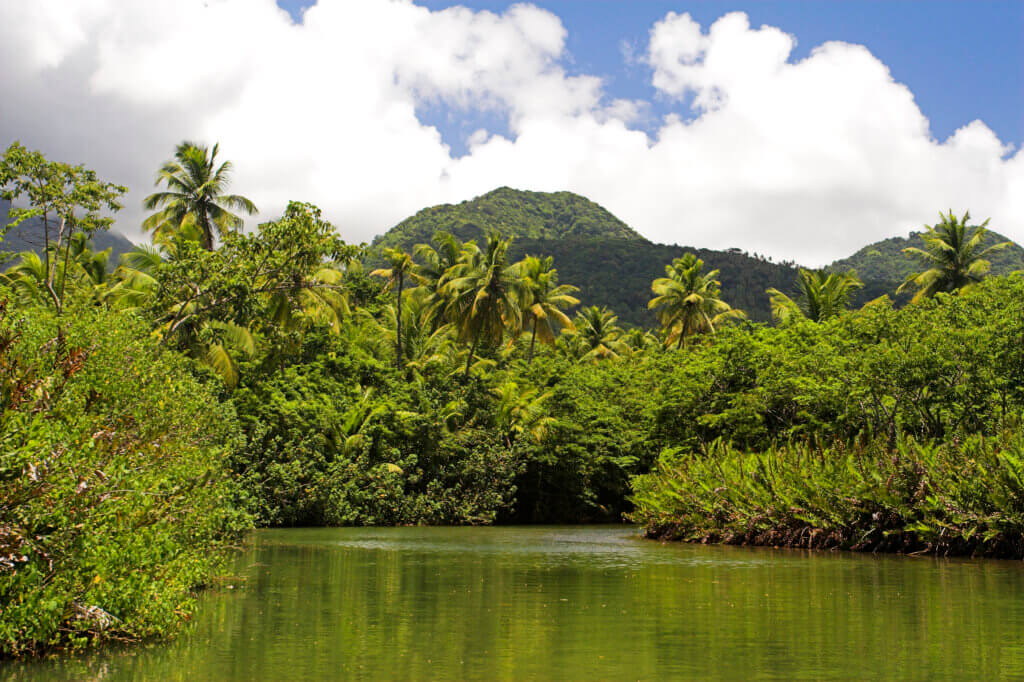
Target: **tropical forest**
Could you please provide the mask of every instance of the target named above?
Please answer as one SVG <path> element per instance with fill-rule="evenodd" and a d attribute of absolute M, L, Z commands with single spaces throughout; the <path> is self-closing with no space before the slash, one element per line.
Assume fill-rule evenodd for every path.
<path fill-rule="evenodd" d="M 635 523 L 647 538 L 687 543 L 970 557 L 1024 559 L 1024 278 L 1017 270 L 1021 249 L 966 212 L 943 211 L 910 240 L 885 244 L 820 270 L 754 256 L 651 244 L 598 205 L 582 197 L 501 189 L 463 204 L 425 209 L 369 244 L 350 243 L 315 205 L 295 201 L 277 218 L 258 214 L 258 199 L 233 193 L 232 166 L 217 146 L 185 141 L 169 154 L 145 203 L 147 242 L 124 247 L 111 232 L 126 188 L 15 142 L 0 164 L 7 232 L 35 249 L 8 251 L 0 284 L 0 652 L 19 658 L 168 638 L 193 616 L 205 591 L 217 590 L 253 528 L 500 526 Z M 864 301 L 867 272 L 877 288 L 899 276 L 892 288 Z"/>

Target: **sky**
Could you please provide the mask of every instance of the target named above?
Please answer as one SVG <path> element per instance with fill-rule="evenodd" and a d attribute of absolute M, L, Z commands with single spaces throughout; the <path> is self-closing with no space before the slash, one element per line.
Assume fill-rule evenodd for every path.
<path fill-rule="evenodd" d="M 154 171 L 182 138 L 217 143 L 236 167 L 233 189 L 255 200 L 262 219 L 274 218 L 291 199 L 316 202 L 349 242 L 367 241 L 426 205 L 462 201 L 503 185 L 532 190 L 578 192 L 596 200 L 653 241 L 713 248 L 735 247 L 815 266 L 845 256 L 869 242 L 918 229 L 948 209 L 991 220 L 991 228 L 1024 242 L 1024 2 L 620 2 L 588 0 L 527 3 L 378 0 L 36 0 L 0 0 L 0 145 L 18 140 L 55 158 L 93 167 L 105 178 L 131 187 L 115 228 L 138 240 L 142 198 L 153 190 Z"/>

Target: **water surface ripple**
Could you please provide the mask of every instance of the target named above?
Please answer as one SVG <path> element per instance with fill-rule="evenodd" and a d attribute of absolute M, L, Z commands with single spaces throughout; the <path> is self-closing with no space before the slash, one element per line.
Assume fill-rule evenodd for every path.
<path fill-rule="evenodd" d="M 194 625 L 176 641 L 83 657 L 4 666 L 0 671 L 3 680 L 393 680 L 851 680 L 1024 679 L 1024 567 L 1018 562 L 953 560 L 666 544 L 643 540 L 629 527 L 298 529 L 256 531 L 237 561 L 235 587 L 206 594 Z"/>

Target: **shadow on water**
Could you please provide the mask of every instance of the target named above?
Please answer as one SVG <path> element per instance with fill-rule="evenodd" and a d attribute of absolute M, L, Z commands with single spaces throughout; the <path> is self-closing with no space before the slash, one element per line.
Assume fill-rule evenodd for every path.
<path fill-rule="evenodd" d="M 994 679 L 1024 677 L 1024 567 L 1016 562 L 950 560 L 656 543 L 643 539 L 629 526 L 586 527 L 327 529 L 270 530 L 255 532 L 237 563 L 238 589 L 207 594 L 194 626 L 175 642 L 71 659 L 8 665 L 0 673 L 3 680 L 323 680 L 346 679 L 446 680 L 885 679 Z"/>

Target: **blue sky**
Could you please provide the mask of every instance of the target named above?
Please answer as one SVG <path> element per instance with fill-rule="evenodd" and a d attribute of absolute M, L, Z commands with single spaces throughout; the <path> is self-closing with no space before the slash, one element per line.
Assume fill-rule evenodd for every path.
<path fill-rule="evenodd" d="M 279 215 L 290 199 L 316 203 L 349 241 L 368 241 L 424 207 L 466 200 L 502 186 L 538 191 L 572 191 L 596 201 L 652 241 L 710 248 L 737 247 L 814 266 L 847 256 L 870 242 L 920 229 L 944 210 L 967 211 L 1013 239 L 1024 242 L 1024 2 L 634 2 L 539 0 L 531 5 L 468 0 L 469 11 L 441 12 L 451 1 L 320 0 L 308 24 L 301 17 L 314 0 L 49 0 L 45 3 L 0 0 L 0 145 L 16 140 L 58 159 L 84 164 L 130 188 L 117 228 L 136 237 L 154 172 L 183 138 L 217 143 L 235 167 L 235 188 L 256 201 L 262 217 Z"/>
<path fill-rule="evenodd" d="M 941 140 L 974 119 L 980 118 L 1004 141 L 1019 147 L 1024 143 L 1024 0 L 919 1 L 894 0 L 853 2 L 798 1 L 772 2 L 666 2 L 659 0 L 548 0 L 531 3 L 559 16 L 568 32 L 567 46 L 571 59 L 565 65 L 570 74 L 584 73 L 603 77 L 609 96 L 652 101 L 655 115 L 668 113 L 670 105 L 650 84 L 650 69 L 641 63 L 627 64 L 621 46 L 630 44 L 638 55 L 644 54 L 651 26 L 671 11 L 688 13 L 705 28 L 728 11 L 746 11 L 753 26 L 773 25 L 797 37 L 797 47 L 790 61 L 805 58 L 816 45 L 835 40 L 864 45 L 890 69 L 894 79 L 910 87 L 923 114 L 930 119 L 932 135 Z M 465 152 L 465 136 L 480 127 L 505 134 L 505 123 L 497 117 L 466 111 L 455 112 L 435 108 L 419 110 L 422 121 L 437 127 L 456 154 Z M 515 3 L 474 0 L 457 3 L 434 0 L 419 0 L 416 4 L 435 10 L 457 5 L 500 13 Z M 303 8 L 314 4 L 314 0 L 277 0 L 298 21 Z"/>

